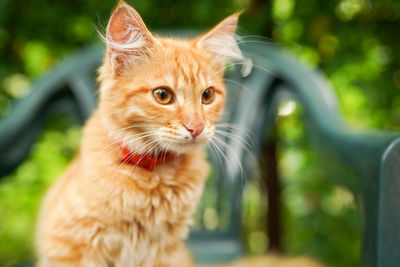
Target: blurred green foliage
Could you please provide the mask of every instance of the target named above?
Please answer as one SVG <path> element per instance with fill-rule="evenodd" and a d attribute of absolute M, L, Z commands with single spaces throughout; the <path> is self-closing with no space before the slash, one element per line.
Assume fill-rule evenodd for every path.
<path fill-rule="evenodd" d="M 356 128 L 375 128 L 400 129 L 400 37 L 399 33 L 400 2 L 393 0 L 378 1 L 354 0 L 321 1 L 315 0 L 194 0 L 190 1 L 178 0 L 137 0 L 132 3 L 152 29 L 173 28 L 208 28 L 229 14 L 244 9 L 239 32 L 242 36 L 263 35 L 267 42 L 276 42 L 306 65 L 320 68 L 327 76 L 334 88 L 339 100 L 339 106 L 347 122 Z M 311 152 L 301 122 L 301 109 L 293 103 L 287 103 L 281 107 L 277 121 L 279 142 L 279 170 L 282 178 L 283 240 L 285 252 L 289 254 L 304 254 L 313 256 L 332 266 L 357 266 L 359 261 L 361 220 L 353 196 L 345 189 L 335 185 L 328 180 L 316 155 Z M 13 101 L 29 93 L 31 82 L 59 63 L 63 57 L 89 43 L 98 40 L 94 27 L 103 31 L 115 0 L 104 0 L 0 0 L 0 116 L 4 116 L 10 108 Z M 61 173 L 78 149 L 80 128 L 64 118 L 57 118 L 50 122 L 27 160 L 12 174 L 2 179 L 0 185 L 0 267 L 33 257 L 33 239 L 34 225 L 41 196 L 49 184 Z M 243 234 L 249 253 L 260 254 L 268 250 L 268 239 L 265 228 L 266 197 L 259 189 L 259 182 L 253 179 L 244 189 Z M 203 219 L 207 228 L 214 228 L 216 219 L 215 210 L 208 208 Z M 205 196 L 205 201 L 212 203 L 215 196 L 211 192 Z"/>

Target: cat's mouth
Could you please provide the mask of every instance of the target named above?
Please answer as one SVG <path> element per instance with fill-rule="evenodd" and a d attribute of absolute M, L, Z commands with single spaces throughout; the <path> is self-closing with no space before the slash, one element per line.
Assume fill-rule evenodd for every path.
<path fill-rule="evenodd" d="M 170 150 L 176 153 L 189 153 L 191 152 L 198 147 L 206 144 L 207 142 L 207 140 L 201 139 L 192 139 L 190 140 L 184 140 L 179 142 L 175 142 L 171 144 L 169 150 Z"/>
<path fill-rule="evenodd" d="M 186 139 L 176 143 L 179 145 L 184 146 L 194 146 L 198 145 L 205 144 L 209 141 L 208 140 L 207 138 L 195 138 L 191 139 Z"/>

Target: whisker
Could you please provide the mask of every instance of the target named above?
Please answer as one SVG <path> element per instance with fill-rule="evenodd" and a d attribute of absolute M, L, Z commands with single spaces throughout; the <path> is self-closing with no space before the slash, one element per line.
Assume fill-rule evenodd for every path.
<path fill-rule="evenodd" d="M 152 142 L 151 142 L 148 144 L 149 146 L 152 145 L 147 151 L 147 152 L 144 153 L 135 165 L 136 168 L 137 166 L 142 159 L 147 155 L 149 155 L 153 148 L 154 149 L 156 146 L 157 148 L 158 143 L 156 139 L 153 139 Z"/>
<path fill-rule="evenodd" d="M 215 76 L 221 72 L 226 70 L 228 68 L 232 67 L 236 65 L 243 65 L 243 63 L 241 62 L 235 62 L 233 63 L 227 64 L 227 65 L 221 68 L 214 73 L 211 77 L 211 79 L 215 77 Z"/>
<path fill-rule="evenodd" d="M 219 153 L 219 155 L 223 157 L 225 163 L 228 163 L 227 153 L 228 153 L 226 149 L 222 147 L 222 149 L 215 139 L 217 137 L 213 136 L 213 138 L 211 142 L 215 147 L 215 148 Z M 222 164 L 222 166 L 224 166 L 227 164 Z"/>
<path fill-rule="evenodd" d="M 234 141 L 241 145 L 243 145 L 243 148 L 247 148 L 248 149 L 252 147 L 252 146 L 249 141 L 244 138 L 241 136 L 237 135 L 227 132 L 219 130 L 215 130 L 216 133 L 229 138 Z"/>
<path fill-rule="evenodd" d="M 240 125 L 229 123 L 219 123 L 214 125 L 217 129 L 226 129 L 238 131 L 245 136 L 248 141 L 253 145 L 254 145 L 254 136 L 252 132 Z M 231 131 L 229 132 L 233 134 Z"/>
<path fill-rule="evenodd" d="M 138 165 L 145 156 L 149 154 L 149 150 L 150 151 L 156 146 L 157 146 L 157 137 L 153 137 L 153 138 L 142 144 L 140 147 L 141 148 L 145 146 L 153 146 L 150 148 L 146 150 L 148 151 L 143 154 L 142 155 L 134 166 L 135 166 L 135 174 L 137 169 Z M 127 164 L 132 158 L 135 155 L 133 154 L 125 161 L 121 164 L 123 165 Z M 153 145 L 154 143 L 155 145 Z"/>
<path fill-rule="evenodd" d="M 146 131 L 148 132 L 139 133 L 129 138 L 132 138 L 127 141 L 128 143 L 131 142 L 137 141 L 143 138 L 145 138 L 152 135 L 153 133 L 153 131 Z M 122 143 L 122 140 L 116 140 L 102 149 L 99 153 L 101 153 L 103 152 L 111 146 L 116 144 L 118 143 Z M 117 149 L 120 147 L 118 145 L 117 147 L 113 149 L 107 153 L 107 157 Z M 138 136 L 140 137 L 137 137 Z"/>
<path fill-rule="evenodd" d="M 217 142 L 224 147 L 227 152 L 229 152 L 230 156 L 231 154 L 233 158 L 236 162 L 238 167 L 239 167 L 240 172 L 242 179 L 244 176 L 244 171 L 242 166 L 241 161 L 240 161 L 238 156 L 233 149 L 222 140 L 215 135 L 214 136 L 216 142 Z M 231 169 L 231 174 L 232 176 L 233 172 Z M 229 162 L 227 161 L 226 161 L 227 163 Z"/>
<path fill-rule="evenodd" d="M 223 174 L 225 170 L 224 166 L 225 167 L 222 161 L 221 156 L 218 152 L 216 148 L 213 146 L 217 146 L 214 142 L 214 141 L 212 138 L 210 142 L 209 141 L 209 146 L 211 153 L 211 154 L 215 159 L 216 161 L 217 159 L 222 169 Z M 222 152 L 223 151 L 219 152 L 222 153 Z"/>
<path fill-rule="evenodd" d="M 267 40 L 264 42 L 268 43 L 272 43 L 275 44 L 276 42 L 273 38 L 265 37 L 267 36 L 253 35 L 240 35 L 239 41 L 243 40 L 244 39 L 254 38 L 255 39 L 263 39 Z"/>
<path fill-rule="evenodd" d="M 234 80 L 229 79 L 225 78 L 224 77 L 224 81 L 229 82 L 231 82 L 238 85 L 244 89 L 244 90 L 250 94 L 254 93 L 248 88 L 242 84 Z"/>

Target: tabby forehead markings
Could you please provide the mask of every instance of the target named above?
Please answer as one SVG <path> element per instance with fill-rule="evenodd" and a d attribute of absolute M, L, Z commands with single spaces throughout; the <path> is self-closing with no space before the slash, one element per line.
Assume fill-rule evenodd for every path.
<path fill-rule="evenodd" d="M 174 76 L 172 73 L 166 73 L 164 77 L 165 79 L 165 83 L 172 89 L 177 88 L 177 84 Z"/>

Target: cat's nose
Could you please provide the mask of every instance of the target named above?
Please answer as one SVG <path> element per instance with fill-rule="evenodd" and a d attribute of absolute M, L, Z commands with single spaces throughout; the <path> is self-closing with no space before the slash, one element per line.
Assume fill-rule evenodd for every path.
<path fill-rule="evenodd" d="M 184 124 L 184 126 L 189 132 L 193 138 L 194 139 L 198 136 L 199 136 L 202 131 L 203 131 L 204 127 L 204 123 L 190 123 L 188 124 Z"/>

